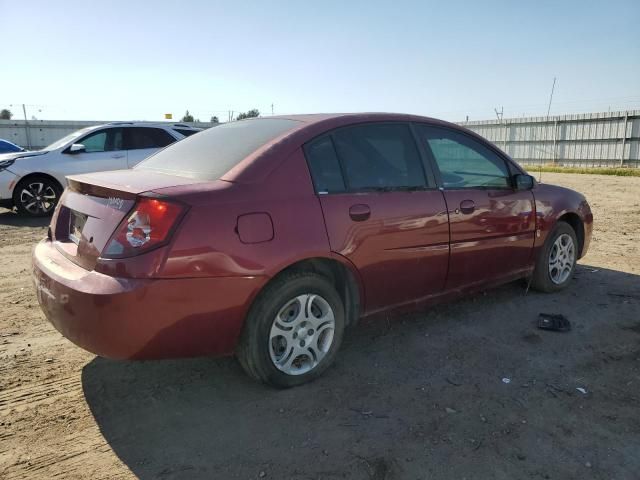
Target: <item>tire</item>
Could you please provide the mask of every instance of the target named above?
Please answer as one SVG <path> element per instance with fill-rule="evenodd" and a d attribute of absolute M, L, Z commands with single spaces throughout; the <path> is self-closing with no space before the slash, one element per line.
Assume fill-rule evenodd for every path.
<path fill-rule="evenodd" d="M 578 243 L 576 233 L 570 225 L 560 220 L 549 235 L 545 244 L 537 259 L 531 284 L 533 288 L 540 291 L 550 293 L 559 291 L 567 287 L 574 273 L 578 255 Z M 550 266 L 553 261 L 554 267 Z"/>
<path fill-rule="evenodd" d="M 50 178 L 42 176 L 32 176 L 20 181 L 15 187 L 13 195 L 13 202 L 19 214 L 32 217 L 44 217 L 52 214 L 59 200 L 62 193 L 62 189 L 58 183 Z"/>
<path fill-rule="evenodd" d="M 266 287 L 253 304 L 247 317 L 236 355 L 244 370 L 253 378 L 278 388 L 289 388 L 314 380 L 333 363 L 343 338 L 345 323 L 344 305 L 331 281 L 319 274 L 312 272 L 293 272 L 278 278 Z"/>

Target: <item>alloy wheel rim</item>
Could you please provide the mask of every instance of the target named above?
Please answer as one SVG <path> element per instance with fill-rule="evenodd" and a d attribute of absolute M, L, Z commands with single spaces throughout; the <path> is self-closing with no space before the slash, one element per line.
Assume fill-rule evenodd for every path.
<path fill-rule="evenodd" d="M 321 295 L 307 293 L 288 300 L 276 315 L 272 323 L 269 339 L 269 351 L 271 360 L 276 368 L 288 375 L 302 375 L 316 368 L 322 361 L 330 349 L 333 342 L 335 330 L 335 318 L 333 310 L 327 301 Z"/>
<path fill-rule="evenodd" d="M 573 269 L 575 261 L 575 249 L 573 240 L 569 234 L 562 234 L 557 238 L 553 244 L 549 254 L 548 268 L 551 281 L 555 284 L 562 284 L 568 279 Z"/>
<path fill-rule="evenodd" d="M 34 182 L 26 185 L 20 192 L 20 202 L 24 209 L 33 214 L 48 213 L 54 208 L 57 196 L 55 190 L 50 185 L 46 185 L 42 182 Z"/>

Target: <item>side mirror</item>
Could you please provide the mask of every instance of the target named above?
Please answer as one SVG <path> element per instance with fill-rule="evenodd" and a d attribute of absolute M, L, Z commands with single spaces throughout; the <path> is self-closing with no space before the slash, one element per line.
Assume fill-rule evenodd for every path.
<path fill-rule="evenodd" d="M 81 144 L 72 144 L 69 148 L 68 152 L 72 154 L 77 153 L 85 152 L 86 150 L 85 145 Z"/>
<path fill-rule="evenodd" d="M 530 175 L 524 174 L 516 174 L 513 178 L 513 183 L 516 190 L 520 191 L 525 190 L 530 190 L 534 188 L 535 182 L 534 178 Z"/>

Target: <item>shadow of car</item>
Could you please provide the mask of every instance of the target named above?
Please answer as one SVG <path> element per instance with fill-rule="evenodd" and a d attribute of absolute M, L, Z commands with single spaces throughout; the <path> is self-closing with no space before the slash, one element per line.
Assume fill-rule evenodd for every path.
<path fill-rule="evenodd" d="M 232 359 L 199 359 L 146 362 L 114 361 L 96 357 L 82 370 L 82 383 L 86 400 L 102 434 L 115 453 L 138 478 L 321 478 L 461 478 L 473 471 L 480 478 L 493 478 L 497 470 L 506 478 L 519 478 L 524 470 L 568 479 L 575 466 L 574 451 L 587 458 L 600 458 L 600 468 L 622 478 L 630 478 L 640 459 L 633 466 L 623 454 L 638 438 L 635 384 L 624 384 L 636 370 L 640 324 L 633 324 L 638 276 L 612 270 L 581 266 L 571 287 L 552 298 L 513 285 L 430 310 L 428 322 L 420 315 L 392 320 L 382 317 L 364 322 L 345 339 L 344 350 L 333 368 L 317 381 L 289 390 L 272 390 L 245 377 Z M 558 311 L 571 317 L 574 327 L 570 335 L 538 330 L 534 323 L 540 311 Z M 586 399 L 575 391 L 576 379 L 594 395 Z M 564 394 L 549 394 L 547 384 L 564 386 Z M 591 431 L 601 442 L 586 441 Z M 513 378 L 509 386 L 501 382 L 504 375 Z M 571 435 L 558 435 L 559 429 L 577 432 Z M 607 446 L 607 455 L 599 455 L 603 441 Z M 606 418 L 615 410 L 616 422 Z"/>

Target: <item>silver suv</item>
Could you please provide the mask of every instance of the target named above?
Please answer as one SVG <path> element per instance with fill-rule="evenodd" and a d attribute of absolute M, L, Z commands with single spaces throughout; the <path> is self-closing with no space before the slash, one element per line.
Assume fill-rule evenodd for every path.
<path fill-rule="evenodd" d="M 44 216 L 52 212 L 66 184 L 66 176 L 97 171 L 115 170 L 131 168 L 150 155 L 174 142 L 196 133 L 202 130 L 185 124 L 137 122 L 115 122 L 107 124 L 88 127 L 72 133 L 41 150 L 19 152 L 0 155 L 0 207 L 11 208 L 15 206 L 20 213 L 32 216 Z"/>

